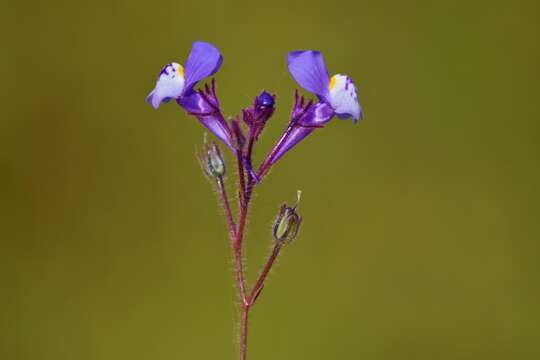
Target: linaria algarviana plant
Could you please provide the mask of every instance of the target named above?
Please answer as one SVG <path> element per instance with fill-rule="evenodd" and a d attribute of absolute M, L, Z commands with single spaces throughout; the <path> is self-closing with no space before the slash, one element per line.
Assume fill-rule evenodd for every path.
<path fill-rule="evenodd" d="M 162 103 L 173 100 L 189 114 L 194 117 L 231 151 L 237 163 L 239 209 L 237 216 L 233 215 L 225 185 L 226 164 L 216 141 L 210 143 L 205 140 L 202 152 L 197 156 L 205 174 L 215 186 L 225 213 L 234 261 L 236 279 L 241 305 L 240 336 L 240 359 L 245 360 L 247 355 L 248 312 L 257 301 L 269 272 L 284 246 L 291 243 L 297 236 L 302 220 L 297 211 L 300 193 L 294 206 L 282 205 L 274 224 L 273 231 L 274 242 L 273 249 L 253 286 L 249 289 L 246 284 L 243 265 L 244 234 L 252 195 L 269 171 L 281 157 L 314 131 L 324 127 L 334 116 L 343 119 L 352 118 L 354 122 L 363 117 L 354 82 L 347 76 L 339 74 L 330 77 L 325 65 L 323 55 L 317 51 L 306 50 L 290 52 L 287 57 L 287 64 L 291 74 L 301 87 L 317 96 L 317 101 L 307 100 L 296 91 L 294 97 L 294 103 L 288 123 L 281 136 L 258 167 L 253 166 L 252 154 L 259 138 L 275 109 L 275 96 L 264 91 L 255 98 L 251 106 L 242 110 L 241 115 L 228 120 L 223 115 L 216 92 L 216 84 L 214 79 L 203 87 L 195 89 L 197 83 L 215 74 L 222 64 L 223 58 L 216 46 L 205 42 L 194 42 L 184 67 L 177 63 L 169 63 L 160 71 L 155 87 L 147 97 L 147 102 L 157 109 Z"/>

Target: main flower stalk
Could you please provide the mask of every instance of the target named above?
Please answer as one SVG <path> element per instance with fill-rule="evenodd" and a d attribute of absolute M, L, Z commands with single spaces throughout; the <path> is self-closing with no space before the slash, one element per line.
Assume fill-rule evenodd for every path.
<path fill-rule="evenodd" d="M 251 200 L 254 187 L 254 181 L 248 177 L 247 184 L 243 189 L 241 180 L 247 175 L 243 171 L 243 166 L 239 165 L 238 179 L 240 196 L 239 197 L 239 209 L 238 220 L 235 225 L 230 206 L 230 203 L 224 183 L 222 178 L 217 178 L 215 182 L 217 192 L 227 220 L 235 269 L 235 276 L 239 293 L 240 303 L 240 339 L 239 348 L 241 360 L 246 360 L 247 354 L 248 319 L 250 310 L 255 303 L 264 285 L 264 283 L 272 267 L 280 252 L 283 243 L 279 242 L 275 242 L 273 249 L 253 287 L 249 291 L 246 287 L 245 277 L 243 263 L 243 247 L 246 222 L 249 214 Z M 241 159 L 238 163 L 242 164 Z"/>

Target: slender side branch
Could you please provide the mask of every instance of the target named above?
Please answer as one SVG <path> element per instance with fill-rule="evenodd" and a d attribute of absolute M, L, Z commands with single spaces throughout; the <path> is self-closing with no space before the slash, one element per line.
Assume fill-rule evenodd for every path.
<path fill-rule="evenodd" d="M 250 306 L 255 304 L 257 298 L 264 285 L 264 283 L 274 263 L 280 252 L 282 246 L 276 242 L 271 253 L 252 290 L 249 296 L 249 300 Z"/>
<path fill-rule="evenodd" d="M 225 214 L 227 221 L 229 229 L 231 241 L 235 238 L 236 234 L 236 225 L 231 211 L 230 204 L 224 183 L 222 178 L 216 178 L 216 187 L 220 197 Z"/>

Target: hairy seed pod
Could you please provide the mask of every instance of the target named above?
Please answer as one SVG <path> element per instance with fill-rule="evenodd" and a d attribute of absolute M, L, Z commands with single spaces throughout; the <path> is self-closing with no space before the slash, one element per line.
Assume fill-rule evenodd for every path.
<path fill-rule="evenodd" d="M 224 159 L 218 146 L 214 141 L 210 144 L 207 143 L 207 138 L 205 133 L 203 149 L 201 153 L 196 153 L 197 158 L 200 164 L 205 175 L 210 179 L 214 179 L 218 180 L 222 179 L 226 172 L 226 168 Z"/>
<path fill-rule="evenodd" d="M 298 200 L 294 207 L 290 207 L 285 204 L 281 206 L 279 213 L 275 221 L 273 229 L 273 236 L 276 242 L 282 245 L 286 245 L 294 241 L 297 235 L 302 221 L 302 217 L 300 217 L 296 211 L 300 197 L 300 191 L 298 194 Z"/>
<path fill-rule="evenodd" d="M 208 147 L 207 154 L 207 166 L 208 170 L 214 177 L 219 178 L 224 177 L 226 169 L 224 160 L 217 144 L 214 141 L 211 146 Z"/>

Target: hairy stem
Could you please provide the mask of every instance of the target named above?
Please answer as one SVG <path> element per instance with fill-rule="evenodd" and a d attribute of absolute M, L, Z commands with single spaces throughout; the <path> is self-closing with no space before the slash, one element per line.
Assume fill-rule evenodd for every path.
<path fill-rule="evenodd" d="M 235 253 L 236 271 L 238 286 L 240 290 L 242 303 L 241 312 L 240 337 L 240 360 L 246 360 L 247 354 L 248 319 L 249 311 L 251 305 L 245 287 L 245 280 L 242 259 L 243 261 L 243 247 L 244 231 L 249 210 L 250 201 L 253 188 L 253 180 L 248 176 L 247 185 L 245 189 L 243 198 L 244 200 L 240 208 L 238 231 L 236 232 Z"/>
<path fill-rule="evenodd" d="M 240 206 L 241 208 L 244 204 L 246 188 L 245 187 L 245 174 L 244 167 L 242 159 L 242 153 L 238 149 L 237 153 L 237 157 L 238 171 L 239 181 L 238 185 L 239 187 L 239 192 L 238 190 Z"/>
<path fill-rule="evenodd" d="M 255 304 L 257 298 L 272 267 L 281 250 L 281 245 L 278 243 L 276 243 L 273 248 L 272 252 L 269 257 L 254 286 L 249 296 L 249 302 L 250 306 Z"/>
<path fill-rule="evenodd" d="M 225 214 L 226 219 L 228 224 L 230 236 L 233 240 L 236 235 L 236 225 L 232 213 L 225 186 L 222 178 L 221 177 L 216 180 L 216 187 L 220 197 Z"/>
<path fill-rule="evenodd" d="M 238 155 L 239 199 L 240 201 L 238 219 L 235 223 L 232 213 L 227 193 L 222 179 L 218 178 L 216 184 L 228 224 L 232 250 L 234 259 L 235 275 L 241 303 L 240 338 L 239 344 L 240 356 L 240 360 L 246 360 L 247 356 L 247 348 L 248 326 L 249 311 L 254 304 L 275 261 L 280 252 L 281 246 L 276 243 L 252 290 L 248 293 L 246 289 L 246 283 L 243 262 L 243 248 L 245 229 L 253 190 L 255 185 L 254 180 L 250 175 L 246 176 L 243 159 L 240 153 Z M 249 154 L 247 159 L 251 159 L 251 154 Z M 252 145 L 249 149 L 252 151 Z"/>
<path fill-rule="evenodd" d="M 235 259 L 235 271 L 242 304 L 248 304 L 247 293 L 245 289 L 245 279 L 243 267 L 243 246 L 244 232 L 249 210 L 249 205 L 251 197 L 251 191 L 252 189 L 251 180 L 248 180 L 248 185 L 244 193 L 243 198 L 244 200 L 240 207 L 240 211 L 237 230 L 235 235 L 233 252 Z"/>
<path fill-rule="evenodd" d="M 248 326 L 249 306 L 243 306 L 242 309 L 241 322 L 241 326 L 240 349 L 240 360 L 246 360 L 247 356 L 247 342 Z"/>

